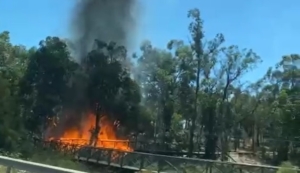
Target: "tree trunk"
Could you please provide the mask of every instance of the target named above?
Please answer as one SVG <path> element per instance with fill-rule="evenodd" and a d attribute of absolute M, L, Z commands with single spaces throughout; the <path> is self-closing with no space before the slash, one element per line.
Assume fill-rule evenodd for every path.
<path fill-rule="evenodd" d="M 226 126 L 225 104 L 224 106 L 227 96 L 228 88 L 231 82 L 231 79 L 230 81 L 229 76 L 227 76 L 227 83 L 224 88 L 222 99 L 222 103 L 219 109 L 220 109 L 219 114 L 220 119 L 221 123 L 221 129 L 220 127 L 221 133 L 221 160 L 223 161 L 227 160 L 228 144 L 227 136 L 226 131 L 227 131 Z"/>
<path fill-rule="evenodd" d="M 278 149 L 278 153 L 277 162 L 280 163 L 284 161 L 287 161 L 288 160 L 288 156 L 289 146 L 290 142 L 288 141 L 283 141 L 279 147 Z"/>
<path fill-rule="evenodd" d="M 98 137 L 100 130 L 101 126 L 100 128 L 101 111 L 100 107 L 97 104 L 96 106 L 96 114 L 95 126 L 94 130 L 93 128 L 91 132 L 90 145 L 95 147 L 96 145 L 97 147 Z"/>
<path fill-rule="evenodd" d="M 261 128 L 257 127 L 257 132 L 256 130 L 257 134 L 256 145 L 258 147 L 260 147 L 260 129 Z"/>
<path fill-rule="evenodd" d="M 204 158 L 207 159 L 216 159 L 216 149 L 218 138 L 215 132 L 215 125 L 216 119 L 214 109 L 210 107 L 211 108 L 205 109 L 209 111 L 205 113 L 209 113 L 205 116 L 207 116 L 207 122 L 205 122 L 205 140 L 206 138 L 205 147 L 205 151 Z"/>
<path fill-rule="evenodd" d="M 226 133 L 224 129 L 221 133 L 221 161 L 227 161 L 228 157 L 227 159 L 228 147 L 228 140 L 227 140 L 228 138 Z"/>
<path fill-rule="evenodd" d="M 191 157 L 194 149 L 194 133 L 196 126 L 196 121 L 198 114 L 198 95 L 200 87 L 200 81 L 201 63 L 201 58 L 203 54 L 201 39 L 202 39 L 200 35 L 203 33 L 198 32 L 197 31 L 196 36 L 194 39 L 196 48 L 195 50 L 197 59 L 197 64 L 196 83 L 195 93 L 194 108 L 194 112 L 192 116 L 192 124 L 190 129 L 190 133 L 189 138 L 190 136 L 189 143 L 188 152 L 188 156 Z"/>
<path fill-rule="evenodd" d="M 254 120 L 253 128 L 252 143 L 252 150 L 255 154 L 256 151 L 257 139 L 258 136 L 257 135 L 257 126 L 255 121 Z"/>
<path fill-rule="evenodd" d="M 194 145 L 194 139 L 193 141 L 194 137 L 194 133 L 196 126 L 196 121 L 195 123 L 196 119 L 196 116 L 193 116 L 192 119 L 192 124 L 190 129 L 189 138 L 189 142 L 188 153 L 188 157 L 192 157 L 193 153 Z"/>
<path fill-rule="evenodd" d="M 100 115 L 101 117 L 100 110 L 97 109 L 95 124 L 95 130 L 94 134 L 95 132 L 94 137 L 94 147 L 98 146 L 97 145 L 99 132 L 100 132 L 100 127 L 101 129 L 100 124 L 100 119 L 101 119 Z"/>

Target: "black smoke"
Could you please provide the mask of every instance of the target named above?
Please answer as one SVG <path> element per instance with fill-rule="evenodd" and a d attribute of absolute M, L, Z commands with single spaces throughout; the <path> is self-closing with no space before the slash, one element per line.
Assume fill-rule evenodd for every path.
<path fill-rule="evenodd" d="M 80 67 L 72 77 L 70 90 L 66 92 L 67 103 L 64 106 L 64 111 L 61 115 L 60 120 L 60 124 L 50 133 L 55 135 L 53 136 L 60 136 L 66 129 L 75 128 L 80 129 L 81 124 L 81 120 L 85 118 L 88 111 L 93 111 L 94 106 L 89 96 L 88 87 L 89 79 L 87 74 L 90 64 L 84 61 L 90 51 L 96 48 L 96 40 L 107 43 L 110 42 L 114 42 L 118 45 L 123 46 L 128 49 L 134 45 L 137 38 L 138 22 L 141 16 L 138 10 L 140 7 L 138 0 L 78 0 L 72 13 L 72 20 L 70 23 L 71 38 L 69 40 L 69 46 L 70 50 Z"/>
<path fill-rule="evenodd" d="M 77 2 L 73 15 L 73 18 L 71 23 L 72 41 L 74 45 L 75 57 L 77 60 L 81 60 L 94 46 L 94 40 L 97 39 L 102 41 L 107 42 L 113 41 L 120 45 L 127 47 L 131 47 L 134 43 L 136 38 L 136 33 L 138 25 L 138 20 L 140 15 L 137 10 L 139 7 L 138 0 L 81 0 Z"/>

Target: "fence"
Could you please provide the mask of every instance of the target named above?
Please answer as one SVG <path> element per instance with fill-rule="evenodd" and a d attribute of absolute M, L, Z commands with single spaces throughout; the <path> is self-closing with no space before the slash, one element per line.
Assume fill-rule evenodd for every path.
<path fill-rule="evenodd" d="M 137 154 L 139 162 L 144 162 L 141 164 L 146 164 L 146 160 L 154 162 L 162 163 L 167 159 L 169 166 L 173 167 L 173 170 L 169 169 L 161 172 L 180 173 L 195 173 L 199 172 L 206 173 L 215 173 L 217 172 L 224 173 L 275 173 L 278 171 L 278 167 L 266 166 L 253 165 L 247 164 L 242 164 L 223 162 L 204 160 L 194 159 L 190 159 L 178 158 L 174 157 L 164 158 L 167 156 L 161 156 L 148 154 L 136 153 L 132 153 L 131 156 L 132 157 Z M 0 156 L 0 165 L 6 166 L 6 170 L 2 170 L 3 172 L 10 173 L 12 172 L 12 168 L 20 170 L 19 172 L 26 173 L 24 172 L 33 173 L 88 173 L 80 171 L 68 169 L 32 162 Z M 111 161 L 108 161 L 112 159 L 105 160 L 104 158 L 101 158 L 102 161 L 98 160 L 94 160 L 94 157 L 88 158 L 80 158 L 87 161 L 99 163 L 100 162 L 107 161 L 106 165 L 107 164 L 111 166 L 123 165 L 119 167 L 126 169 L 130 169 L 135 168 L 132 166 L 138 166 L 129 163 L 124 162 L 123 164 L 118 163 L 120 160 L 116 158 Z M 293 169 L 291 168 L 287 170 L 293 173 L 300 172 L 300 169 Z M 183 170 L 178 167 L 179 165 L 183 166 L 187 169 Z M 151 167 L 147 167 L 149 168 L 145 170 L 151 170 Z M 107 157 L 109 156 L 104 155 L 103 157 Z M 110 152 L 111 155 L 114 152 Z M 164 163 L 162 166 L 166 166 Z"/>
<path fill-rule="evenodd" d="M 209 160 L 192 158 L 176 157 L 161 155 L 147 153 L 133 152 L 129 152 L 117 150 L 101 148 L 89 147 L 82 147 L 74 153 L 76 158 L 81 161 L 93 164 L 99 165 L 103 165 L 125 169 L 129 170 L 140 171 L 156 172 L 173 173 L 278 173 L 280 169 L 279 167 L 271 166 L 250 164 L 240 163 L 224 162 L 213 160 Z M 288 171 L 288 173 L 300 173 L 300 169 L 296 168 L 285 168 L 284 171 Z"/>

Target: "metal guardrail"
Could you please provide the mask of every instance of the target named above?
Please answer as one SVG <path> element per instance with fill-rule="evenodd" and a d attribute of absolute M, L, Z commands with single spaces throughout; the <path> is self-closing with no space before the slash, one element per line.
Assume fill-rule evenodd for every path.
<path fill-rule="evenodd" d="M 198 172 L 209 173 L 213 173 L 217 172 L 224 173 L 255 173 L 259 172 L 262 173 L 276 173 L 279 169 L 278 167 L 258 165 L 245 164 L 225 162 L 207 160 L 186 158 L 175 157 L 151 154 L 133 152 L 129 152 L 119 151 L 108 149 L 102 149 L 89 147 L 80 148 L 77 152 L 77 159 L 83 161 L 92 162 L 105 165 L 110 166 L 139 171 L 144 171 L 144 170 L 157 172 L 182 173 Z M 24 171 L 31 173 L 87 173 L 85 172 L 62 168 L 38 163 L 21 160 L 3 156 L 0 156 L 0 165 L 7 166 L 5 173 L 10 173 L 12 168 Z M 300 170 L 295 168 L 293 169 L 289 168 L 287 169 L 293 172 L 293 173 L 300 172 Z"/>
<path fill-rule="evenodd" d="M 8 173 L 12 172 L 11 169 L 13 168 L 24 171 L 32 173 L 87 173 L 85 172 L 74 170 L 68 169 L 52 166 L 38 163 L 26 161 L 23 160 L 10 158 L 11 157 L 0 156 L 0 165 L 6 166 L 6 173 Z"/>
<path fill-rule="evenodd" d="M 275 167 L 276 166 L 258 165 L 239 163 L 225 162 L 201 159 L 180 157 L 175 157 L 163 155 L 146 153 L 140 152 L 131 152 L 119 150 L 104 148 L 100 148 L 88 146 L 74 144 L 70 144 L 62 142 L 56 141 L 44 141 L 42 145 L 45 149 L 49 149 L 53 151 L 63 152 L 64 154 L 72 156 L 78 161 L 80 161 L 97 166 L 101 167 L 101 165 L 107 167 L 111 167 L 119 169 L 125 169 L 133 171 L 145 171 L 175 173 L 195 173 L 199 172 L 204 173 L 247 173 L 279 173 L 277 172 L 283 168 Z M 291 171 L 291 173 L 300 173 L 300 168 L 285 168 L 284 172 L 285 171 Z"/>
<path fill-rule="evenodd" d="M 167 173 L 216 173 L 216 172 L 223 173 L 277 173 L 281 168 L 273 166 L 259 165 L 240 163 L 225 162 L 209 160 L 192 158 L 188 158 L 167 156 L 154 154 L 134 152 L 128 152 L 117 150 L 100 148 L 88 147 L 83 147 L 74 152 L 76 159 L 90 163 L 99 164 L 115 167 L 131 170 L 140 171 L 164 172 Z M 300 169 L 296 168 L 286 168 L 285 171 L 291 171 L 291 173 L 300 173 Z"/>

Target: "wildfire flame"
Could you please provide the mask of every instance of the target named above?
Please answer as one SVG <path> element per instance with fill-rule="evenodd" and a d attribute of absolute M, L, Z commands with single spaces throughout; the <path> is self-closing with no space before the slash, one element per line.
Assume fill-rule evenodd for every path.
<path fill-rule="evenodd" d="M 88 114 L 85 119 L 81 122 L 83 124 L 82 125 L 80 129 L 74 126 L 65 130 L 61 136 L 57 138 L 51 137 L 47 140 L 58 140 L 64 143 L 67 143 L 81 145 L 89 145 L 92 133 L 91 134 L 91 130 L 95 127 L 96 116 L 92 114 Z M 129 140 L 119 140 L 115 132 L 114 127 L 115 124 L 110 122 L 107 117 L 103 116 L 100 120 L 100 131 L 98 135 L 98 140 L 96 144 L 96 147 L 105 148 L 115 149 L 125 151 L 133 151 L 131 147 L 129 145 Z"/>

